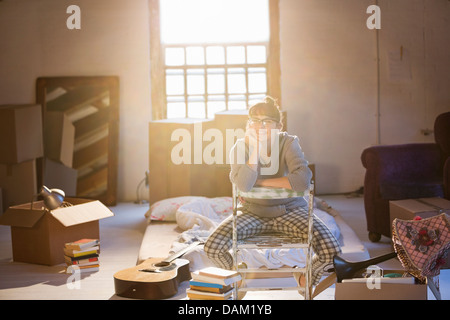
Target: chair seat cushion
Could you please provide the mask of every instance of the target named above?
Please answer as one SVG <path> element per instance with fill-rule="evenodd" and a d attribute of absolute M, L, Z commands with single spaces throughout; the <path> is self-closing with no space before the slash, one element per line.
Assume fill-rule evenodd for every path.
<path fill-rule="evenodd" d="M 444 197 L 444 193 L 443 182 L 434 180 L 428 181 L 402 181 L 397 180 L 383 183 L 380 184 L 380 192 L 383 199 L 389 200 L 412 199 L 416 198 L 435 197 Z"/>

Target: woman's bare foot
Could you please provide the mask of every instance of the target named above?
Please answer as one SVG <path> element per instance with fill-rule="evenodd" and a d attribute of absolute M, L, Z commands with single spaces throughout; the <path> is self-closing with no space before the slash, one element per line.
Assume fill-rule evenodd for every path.
<path fill-rule="evenodd" d="M 306 278 L 304 273 L 300 272 L 296 272 L 295 274 L 294 272 L 294 277 L 296 280 L 299 287 L 304 288 L 306 287 Z"/>

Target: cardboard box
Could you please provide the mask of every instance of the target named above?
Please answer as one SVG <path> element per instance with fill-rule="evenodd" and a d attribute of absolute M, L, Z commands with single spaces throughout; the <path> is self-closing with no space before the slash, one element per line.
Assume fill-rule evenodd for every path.
<path fill-rule="evenodd" d="M 232 187 L 229 178 L 229 153 L 237 138 L 242 138 L 245 133 L 245 129 L 248 118 L 248 110 L 235 110 L 216 113 L 214 120 L 188 119 L 166 119 L 149 122 L 149 166 L 150 170 L 149 183 L 149 198 L 151 204 L 163 199 L 180 196 L 195 195 L 210 197 L 231 196 Z M 183 130 L 192 142 L 186 144 L 190 146 L 191 164 L 174 164 L 171 153 L 175 146 L 179 145 L 183 138 L 174 138 L 179 140 L 174 141 L 170 140 L 175 130 Z M 205 139 L 204 135 L 210 128 L 220 132 L 223 140 L 221 156 L 217 155 L 217 159 L 211 164 L 205 163 L 204 154 L 212 151 L 205 149 L 211 147 L 212 142 Z M 195 154 L 200 155 L 202 164 L 195 163 Z M 286 113 L 284 110 L 283 116 L 284 127 L 286 124 Z M 195 141 L 202 142 L 197 145 Z"/>
<path fill-rule="evenodd" d="M 389 202 L 390 210 L 390 227 L 392 233 L 392 224 L 394 219 L 397 218 L 404 220 L 413 220 L 417 216 L 424 218 L 432 217 L 441 213 L 446 213 L 448 218 L 450 214 L 450 201 L 439 197 L 435 197 L 433 198 L 427 198 L 411 199 L 392 201 Z M 448 255 L 446 263 L 440 268 L 446 269 L 450 268 L 450 255 Z"/>
<path fill-rule="evenodd" d="M 376 285 L 373 279 L 369 278 L 369 285 L 366 281 L 358 282 L 348 282 L 336 283 L 335 294 L 335 299 L 338 300 L 427 300 L 427 284 L 416 284 L 388 283 L 380 283 Z M 383 270 L 384 274 L 389 273 L 403 273 L 403 270 Z"/>
<path fill-rule="evenodd" d="M 7 164 L 15 164 L 40 157 L 42 157 L 44 152 L 43 143 L 42 114 L 40 105 L 4 105 L 0 107 L 0 163 Z"/>
<path fill-rule="evenodd" d="M 99 219 L 110 217 L 114 215 L 111 211 L 98 200 L 93 201 L 85 199 L 71 198 L 66 197 L 65 201 L 73 205 L 69 207 L 63 207 L 50 211 L 43 208 L 43 201 L 38 201 L 33 203 L 33 207 L 31 209 L 31 203 L 24 204 L 8 208 L 0 218 L 0 224 L 11 226 L 11 232 L 14 261 L 47 265 L 56 265 L 64 262 L 64 256 L 63 249 L 65 243 L 74 241 L 84 238 L 95 238 L 100 239 L 99 224 Z"/>
<path fill-rule="evenodd" d="M 36 168 L 36 160 L 32 160 L 23 162 L 19 164 L 0 164 L 0 187 L 3 191 L 2 195 L 3 197 L 3 209 L 5 210 L 10 206 L 30 202 L 35 194 L 37 193 Z"/>
<path fill-rule="evenodd" d="M 67 197 L 76 197 L 77 183 L 78 173 L 75 169 L 68 167 L 63 164 L 47 158 L 40 158 L 36 160 L 37 172 L 37 184 L 40 188 L 40 186 L 44 185 L 51 189 L 54 188 L 60 189 L 64 191 Z"/>
<path fill-rule="evenodd" d="M 214 121 L 210 120 L 190 119 L 166 119 L 164 120 L 153 121 L 149 123 L 149 152 L 151 155 L 149 158 L 149 195 L 150 203 L 154 203 L 162 199 L 173 197 L 193 195 L 209 196 L 212 197 L 216 194 L 214 186 L 215 182 L 211 184 L 201 180 L 207 177 L 212 180 L 215 172 L 214 166 L 205 164 L 202 157 L 204 149 L 210 142 L 202 142 L 202 146 L 197 149 L 193 142 L 203 139 L 203 133 L 214 125 Z M 187 142 L 186 148 L 190 148 L 191 157 L 189 165 L 184 163 L 178 164 L 174 163 L 172 156 L 172 151 L 180 142 L 184 138 Z M 174 141 L 171 140 L 172 135 L 176 130 L 190 136 Z M 200 156 L 201 164 L 195 164 L 194 156 L 197 151 Z"/>
<path fill-rule="evenodd" d="M 411 199 L 392 201 L 389 202 L 390 210 L 390 218 L 391 226 L 392 228 L 392 223 L 395 218 L 406 220 L 411 220 L 418 216 L 425 218 L 431 217 L 439 214 L 444 212 L 450 215 L 450 201 L 442 198 L 435 197 L 433 198 L 427 198 Z"/>
<path fill-rule="evenodd" d="M 48 158 L 61 163 L 68 167 L 72 167 L 73 163 L 73 159 L 75 135 L 75 127 L 66 115 L 61 112 L 47 112 L 44 121 L 44 155 Z"/>

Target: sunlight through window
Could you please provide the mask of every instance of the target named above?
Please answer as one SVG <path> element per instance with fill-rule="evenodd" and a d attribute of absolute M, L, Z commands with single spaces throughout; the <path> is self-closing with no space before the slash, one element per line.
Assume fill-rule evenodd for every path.
<path fill-rule="evenodd" d="M 268 1 L 262 0 L 164 0 L 160 1 L 161 23 L 161 39 L 162 43 L 171 44 L 210 43 L 263 42 L 269 40 L 269 16 Z"/>
<path fill-rule="evenodd" d="M 269 12 L 269 0 L 160 0 L 160 19 L 161 43 L 164 55 L 166 112 L 167 118 L 213 118 L 215 113 L 226 110 L 245 110 L 251 101 L 264 97 L 267 93 L 268 48 L 270 35 Z"/>

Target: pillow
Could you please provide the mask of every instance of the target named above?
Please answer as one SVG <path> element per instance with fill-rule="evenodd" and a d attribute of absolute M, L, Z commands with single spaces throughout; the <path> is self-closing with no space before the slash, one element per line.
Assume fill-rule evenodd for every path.
<path fill-rule="evenodd" d="M 176 217 L 175 214 L 179 207 L 191 201 L 204 198 L 199 196 L 181 196 L 183 197 L 178 197 L 161 200 L 151 205 L 149 210 L 146 212 L 145 217 L 150 220 L 167 221 L 176 221 Z"/>
<path fill-rule="evenodd" d="M 232 214 L 233 210 L 232 197 L 217 197 L 215 198 L 206 198 L 194 200 L 180 206 L 176 213 L 176 220 L 179 227 L 183 230 L 187 230 L 193 228 L 196 224 L 203 230 L 213 229 L 217 227 L 219 223 Z"/>

